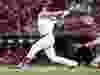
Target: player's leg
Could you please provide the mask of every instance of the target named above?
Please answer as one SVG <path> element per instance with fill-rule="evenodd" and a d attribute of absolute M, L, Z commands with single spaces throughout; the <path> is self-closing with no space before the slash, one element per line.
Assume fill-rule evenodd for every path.
<path fill-rule="evenodd" d="M 35 57 L 36 52 L 37 53 L 44 48 L 48 48 L 48 46 L 50 42 L 48 38 L 48 35 L 42 38 L 33 45 L 26 57 L 27 58 L 34 59 Z"/>
<path fill-rule="evenodd" d="M 78 64 L 76 61 L 65 58 L 64 57 L 56 56 L 56 53 L 53 47 L 51 47 L 47 49 L 46 48 L 45 52 L 49 59 L 53 62 L 60 63 L 61 64 L 65 64 L 69 66 L 77 66 Z"/>
<path fill-rule="evenodd" d="M 35 43 L 29 51 L 27 55 L 27 56 L 24 57 L 22 61 L 23 62 L 20 62 L 17 66 L 17 68 L 21 68 L 25 65 L 23 64 L 31 64 L 32 62 L 32 58 L 33 60 L 36 56 L 35 57 L 36 53 L 38 53 L 42 48 L 40 46 L 40 42 L 39 41 Z"/>
<path fill-rule="evenodd" d="M 36 58 L 35 57 L 35 54 L 44 48 L 48 48 L 48 46 L 49 46 L 51 42 L 48 38 L 48 35 L 44 37 L 37 42 L 35 43 L 37 44 L 34 44 L 27 55 L 26 57 L 25 55 L 25 57 L 21 63 L 20 64 L 24 63 L 24 66 L 22 67 L 21 68 L 25 70 L 26 68 L 26 70 L 31 67 L 27 65 L 30 65 L 32 63 L 32 59 Z"/>

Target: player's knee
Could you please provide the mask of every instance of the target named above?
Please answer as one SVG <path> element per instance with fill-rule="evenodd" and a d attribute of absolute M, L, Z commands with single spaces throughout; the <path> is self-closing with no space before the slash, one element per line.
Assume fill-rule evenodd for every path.
<path fill-rule="evenodd" d="M 52 56 L 48 57 L 52 62 L 55 62 L 56 60 L 56 56 Z"/>

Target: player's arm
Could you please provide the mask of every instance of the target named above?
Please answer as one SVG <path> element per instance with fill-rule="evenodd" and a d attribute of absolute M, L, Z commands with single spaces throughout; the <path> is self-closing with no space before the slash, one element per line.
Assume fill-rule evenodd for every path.
<path fill-rule="evenodd" d="M 66 16 L 70 14 L 70 11 L 68 10 L 64 10 L 62 15 L 60 17 L 64 18 Z"/>
<path fill-rule="evenodd" d="M 58 16 L 60 14 L 64 14 L 64 12 L 62 11 L 53 11 L 51 12 L 47 10 L 47 7 L 43 7 L 41 12 L 40 12 L 39 16 Z"/>
<path fill-rule="evenodd" d="M 68 9 L 63 11 L 64 10 L 56 11 L 51 11 L 53 12 L 48 11 L 46 7 L 44 7 L 40 13 L 39 15 L 51 16 L 49 15 L 56 16 L 61 15 L 62 17 L 67 16 L 70 12 Z"/>

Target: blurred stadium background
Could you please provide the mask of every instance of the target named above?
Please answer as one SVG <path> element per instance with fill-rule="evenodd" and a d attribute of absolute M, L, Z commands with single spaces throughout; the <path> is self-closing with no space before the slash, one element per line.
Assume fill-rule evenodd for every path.
<path fill-rule="evenodd" d="M 33 61 L 34 64 L 38 64 L 39 65 L 33 65 L 33 72 L 29 72 L 19 73 L 13 72 L 11 72 L 16 70 L 13 70 L 7 68 L 10 66 L 16 66 L 14 65 L 7 65 L 10 64 L 16 64 L 20 61 L 22 60 L 22 59 L 27 53 L 32 45 L 33 44 L 40 38 L 37 29 L 37 14 L 40 12 L 41 6 L 42 3 L 39 1 L 43 1 L 41 0 L 4 0 L 0 0 L 0 65 L 0 74 L 9 75 L 31 75 L 35 74 L 40 75 L 58 74 L 59 75 L 63 74 L 64 75 L 68 74 L 75 75 L 85 75 L 83 74 L 90 75 L 98 75 L 100 74 L 95 72 L 95 71 L 96 70 L 85 67 L 80 67 L 76 68 L 76 72 L 72 73 L 72 70 L 64 70 L 64 68 L 65 66 L 60 67 L 55 65 L 49 67 L 48 62 L 49 64 L 53 64 L 54 63 L 50 62 L 42 51 L 41 52 L 37 54 L 37 60 Z M 79 23 L 81 23 L 80 22 L 75 23 L 74 20 L 78 19 L 79 22 L 80 16 L 76 17 L 75 16 L 74 12 L 72 12 L 74 15 L 71 15 L 71 17 L 65 17 L 65 20 L 63 21 L 67 22 L 67 24 L 64 25 L 64 27 L 56 27 L 55 36 L 56 41 L 55 43 L 55 47 L 57 55 L 67 57 L 73 57 L 74 55 L 74 53 L 72 49 L 72 43 L 80 42 L 79 41 L 80 37 L 79 39 L 80 34 L 78 32 L 72 33 L 72 31 L 75 31 L 80 29 L 80 24 L 76 24 Z M 57 10 L 64 9 L 64 5 L 65 5 L 65 9 L 67 9 L 67 4 L 63 4 L 65 0 L 45 0 L 49 3 L 51 3 L 51 1 L 54 1 L 53 5 L 48 7 L 54 10 L 57 8 Z M 97 15 L 93 16 L 94 12 L 91 13 L 93 13 L 92 16 L 93 17 L 94 17 L 97 24 L 97 28 L 95 30 L 98 32 L 100 32 L 100 28 L 99 30 L 100 24 L 100 20 L 99 22 L 100 14 L 100 0 L 96 0 L 96 14 Z M 96 48 L 96 55 L 98 54 L 99 56 L 100 52 L 100 46 L 99 44 Z M 45 67 L 45 65 L 41 66 L 39 64 L 47 64 Z M 95 9 L 95 5 L 93 5 L 94 9 L 92 10 L 94 11 Z M 94 30 L 91 27 L 90 25 L 90 30 Z M 66 32 L 63 31 L 64 29 L 67 30 Z M 88 28 L 84 27 L 84 28 L 88 30 Z M 49 72 L 48 70 L 53 70 Z M 68 22 L 69 21 L 70 24 L 68 24 Z M 76 27 L 72 26 L 75 25 Z M 68 32 L 69 29 L 70 32 Z M 86 12 L 85 15 L 87 14 Z M 92 73 L 93 72 L 94 72 L 96 73 Z M 68 4 L 70 4 L 69 2 Z M 5 65 L 2 65 L 3 64 Z"/>
<path fill-rule="evenodd" d="M 14 0 L 10 0 L 10 2 L 7 0 L 0 0 L 0 9 L 1 7 L 0 14 L 0 48 L 0 54 L 1 58 L 0 59 L 1 63 L 16 63 L 16 61 L 19 61 L 19 58 L 22 59 L 29 50 L 30 46 L 36 42 L 37 41 L 34 41 L 39 39 L 39 34 L 37 30 L 37 14 L 40 12 L 41 6 L 44 3 L 40 2 L 42 0 L 17 0 L 19 1 Z M 79 21 L 80 17 L 79 18 L 80 14 L 77 18 L 74 13 L 72 16 L 73 17 L 65 17 L 64 21 L 65 23 L 63 27 L 58 27 L 56 26 L 55 34 L 56 38 L 55 37 L 56 41 L 55 45 L 57 54 L 58 55 L 66 57 L 73 57 L 74 55 L 72 48 L 72 43 L 75 42 L 79 42 L 79 39 L 80 33 L 77 33 L 79 32 L 80 29 L 80 22 L 76 22 L 76 23 L 72 21 L 77 19 Z M 49 6 L 50 10 L 49 8 L 50 12 L 52 10 L 56 11 L 55 10 L 56 7 L 58 10 L 67 9 L 67 7 L 64 7 L 64 1 L 56 1 L 58 0 L 54 1 L 53 5 Z M 44 63 L 43 60 L 44 58 L 45 62 L 45 63 L 49 63 L 49 60 L 47 60 L 44 53 L 43 52 L 39 52 L 41 53 L 37 56 L 43 55 L 43 59 L 41 60 L 40 61 Z M 81 27 L 83 28 L 86 30 L 88 31 L 88 28 L 91 31 L 96 31 L 91 26 L 83 25 L 87 27 Z M 99 31 L 99 24 L 100 24 L 98 20 L 99 16 L 93 16 L 95 19 L 98 25 L 98 27 L 97 31 Z M 48 4 L 52 2 L 52 0 L 46 0 Z M 97 5 L 99 8 L 99 4 L 97 1 Z M 97 52 L 98 53 L 99 53 L 98 51 L 99 47 L 98 45 Z M 70 24 L 66 23 L 69 21 L 70 21 Z M 64 31 L 65 29 L 66 33 L 64 33 L 63 29 Z M 61 41 L 63 45 L 61 47 Z M 76 29 L 78 32 L 76 32 Z M 72 32 L 75 32 L 73 34 Z M 100 9 L 95 9 L 98 10 Z M 69 30 L 70 32 L 68 32 Z M 78 36 L 78 40 L 77 38 Z M 40 58 L 39 56 L 38 58 Z M 94 35 L 95 37 L 95 34 Z"/>

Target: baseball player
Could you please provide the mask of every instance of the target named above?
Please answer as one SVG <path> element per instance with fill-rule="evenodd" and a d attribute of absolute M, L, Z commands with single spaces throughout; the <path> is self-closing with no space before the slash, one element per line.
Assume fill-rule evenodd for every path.
<path fill-rule="evenodd" d="M 55 41 L 53 31 L 55 23 L 57 23 L 57 20 L 55 16 L 60 15 L 58 14 L 63 14 L 63 12 L 61 11 L 52 12 L 48 12 L 46 7 L 43 7 L 42 12 L 39 14 L 38 19 L 38 30 L 40 33 L 41 39 L 36 42 L 32 47 L 27 55 L 23 60 L 22 62 L 17 65 L 17 68 L 22 68 L 20 69 L 26 70 L 28 69 L 29 71 L 31 60 L 35 58 L 36 56 L 35 57 L 36 53 L 37 53 L 42 50 L 44 50 L 49 59 L 53 62 L 59 63 L 61 64 L 65 64 L 69 66 L 77 66 L 78 64 L 76 61 L 72 60 L 62 57 L 56 56 L 56 53 L 54 49 L 54 45 Z"/>

